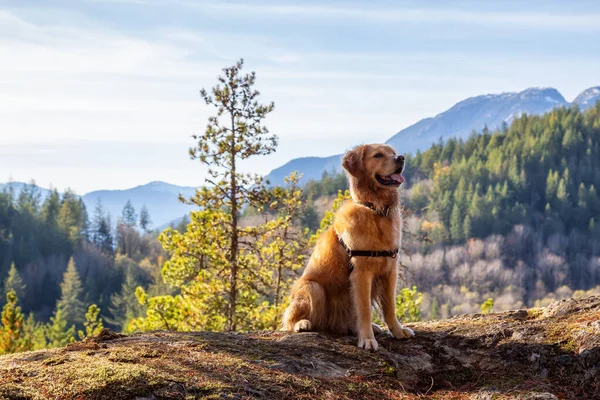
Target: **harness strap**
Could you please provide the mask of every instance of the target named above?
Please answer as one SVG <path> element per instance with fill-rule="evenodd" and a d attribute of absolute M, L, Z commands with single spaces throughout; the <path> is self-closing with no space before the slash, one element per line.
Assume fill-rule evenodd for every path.
<path fill-rule="evenodd" d="M 351 250 L 345 243 L 339 234 L 336 232 L 339 242 L 347 253 L 349 257 L 349 269 L 351 273 L 354 267 L 352 263 L 352 257 L 383 257 L 396 258 L 399 251 L 399 249 L 397 248 L 393 250 Z M 355 202 L 370 209 L 378 215 L 382 217 L 388 217 L 391 207 L 387 206 L 383 210 L 378 210 L 373 203 L 367 202 Z"/>
<path fill-rule="evenodd" d="M 353 250 L 349 249 L 339 234 L 338 236 L 338 240 L 348 255 L 349 257 L 349 269 L 351 272 L 354 268 L 352 261 L 352 257 L 383 257 L 396 258 L 399 251 L 399 249 L 397 248 L 393 250 Z"/>

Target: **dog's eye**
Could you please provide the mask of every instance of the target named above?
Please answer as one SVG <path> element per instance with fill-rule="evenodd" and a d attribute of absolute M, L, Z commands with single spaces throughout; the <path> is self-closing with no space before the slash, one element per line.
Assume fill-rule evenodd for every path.
<path fill-rule="evenodd" d="M 372 157 L 376 158 L 380 158 L 383 157 L 383 154 L 381 153 L 377 153 Z"/>

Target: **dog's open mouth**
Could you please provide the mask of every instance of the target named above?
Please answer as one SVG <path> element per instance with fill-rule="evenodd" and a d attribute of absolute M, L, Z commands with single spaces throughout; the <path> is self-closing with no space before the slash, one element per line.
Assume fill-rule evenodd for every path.
<path fill-rule="evenodd" d="M 390 175 L 386 176 L 384 176 L 376 174 L 376 178 L 379 183 L 383 185 L 390 186 L 399 186 L 406 181 L 402 175 L 402 171 L 403 167 L 397 170 L 397 171 Z"/>

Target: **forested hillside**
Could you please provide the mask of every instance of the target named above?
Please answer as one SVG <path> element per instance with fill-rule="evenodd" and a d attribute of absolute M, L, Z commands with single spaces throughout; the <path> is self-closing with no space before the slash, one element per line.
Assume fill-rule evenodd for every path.
<path fill-rule="evenodd" d="M 86 329 L 86 317 L 97 322 L 120 330 L 127 320 L 143 312 L 134 294 L 137 285 L 150 286 L 156 281 L 160 287 L 159 266 L 164 258 L 164 252 L 156 239 L 158 234 L 147 231 L 150 216 L 144 207 L 138 215 L 129 202 L 124 205 L 122 215 L 112 222 L 100 202 L 89 215 L 81 198 L 70 191 L 60 194 L 54 189 L 42 202 L 39 189 L 34 185 L 27 185 L 17 194 L 8 188 L 0 194 L 0 288 L 0 305 L 4 305 L 3 320 L 4 327 L 0 324 L 0 333 L 5 333 L 19 326 L 24 330 L 28 342 L 25 349 L 60 346 L 77 337 L 77 331 Z M 0 339 L 0 353 L 6 350 L 7 340 Z M 15 304 L 11 306 L 10 291 L 16 295 Z M 89 306 L 98 311 L 86 316 Z"/>
<path fill-rule="evenodd" d="M 475 302 L 493 296 L 498 308 L 505 309 L 525 304 L 530 305 L 547 296 L 566 296 L 576 289 L 589 290 L 600 284 L 600 231 L 597 223 L 600 217 L 600 200 L 596 189 L 600 186 L 600 104 L 582 113 L 575 107 L 557 109 L 541 117 L 523 116 L 512 123 L 508 130 L 474 136 L 465 142 L 450 140 L 412 158 L 408 162 L 411 186 L 407 194 L 406 206 L 415 212 L 408 225 L 414 232 L 427 235 L 433 243 L 413 243 L 412 249 L 417 253 L 405 261 L 414 273 L 409 279 L 431 295 L 432 308 L 442 305 L 451 313 L 473 311 Z"/>

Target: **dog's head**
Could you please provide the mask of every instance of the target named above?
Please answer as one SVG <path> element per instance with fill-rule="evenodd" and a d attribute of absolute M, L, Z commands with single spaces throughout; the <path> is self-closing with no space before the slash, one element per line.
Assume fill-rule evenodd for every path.
<path fill-rule="evenodd" d="M 396 154 L 395 150 L 390 146 L 382 144 L 359 145 L 346 153 L 343 159 L 342 166 L 348 172 L 350 180 L 355 180 L 361 182 L 368 183 L 376 187 L 394 189 L 398 188 L 404 181 L 402 174 L 404 167 L 404 156 Z"/>

